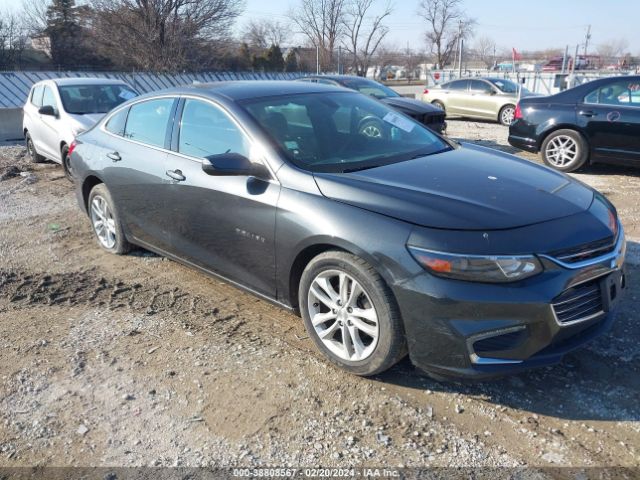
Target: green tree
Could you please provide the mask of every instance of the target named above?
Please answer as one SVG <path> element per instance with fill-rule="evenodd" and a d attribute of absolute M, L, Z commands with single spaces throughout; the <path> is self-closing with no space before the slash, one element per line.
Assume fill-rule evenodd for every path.
<path fill-rule="evenodd" d="M 266 54 L 266 68 L 271 71 L 280 72 L 284 71 L 285 63 L 282 52 L 278 45 L 272 45 L 268 50 Z"/>
<path fill-rule="evenodd" d="M 297 55 L 295 49 L 291 48 L 287 54 L 285 59 L 284 72 L 298 72 L 299 70 Z"/>
<path fill-rule="evenodd" d="M 54 0 L 47 10 L 47 27 L 45 31 L 48 35 L 50 39 L 51 51 L 51 56 L 54 64 L 63 67 L 69 67 L 77 64 L 77 50 L 79 43 L 81 43 L 82 30 L 79 23 L 79 12 L 74 0 Z"/>

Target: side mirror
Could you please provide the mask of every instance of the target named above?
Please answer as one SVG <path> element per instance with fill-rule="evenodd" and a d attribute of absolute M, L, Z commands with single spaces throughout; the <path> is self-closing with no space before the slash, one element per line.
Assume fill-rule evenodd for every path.
<path fill-rule="evenodd" d="M 202 170 L 209 175 L 216 176 L 252 176 L 263 179 L 271 178 L 265 165 L 255 163 L 243 155 L 236 153 L 224 153 L 222 154 L 209 156 L 204 158 L 202 162 Z"/>
<path fill-rule="evenodd" d="M 52 116 L 56 116 L 57 115 L 55 110 L 53 106 L 49 105 L 47 105 L 39 108 L 38 113 L 42 115 Z"/>
<path fill-rule="evenodd" d="M 497 92 L 495 91 L 497 90 L 491 89 L 488 92 L 488 94 L 492 96 L 495 95 L 496 95 Z"/>

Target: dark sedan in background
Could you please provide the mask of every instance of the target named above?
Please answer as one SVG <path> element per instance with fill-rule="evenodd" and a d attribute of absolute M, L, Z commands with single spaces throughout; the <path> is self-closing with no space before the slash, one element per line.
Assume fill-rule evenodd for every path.
<path fill-rule="evenodd" d="M 147 95 L 125 103 L 79 137 L 70 152 L 77 185 L 78 204 L 87 212 L 100 247 L 121 255 L 135 244 L 225 279 L 279 305 L 300 312 L 312 341 L 332 362 L 357 375 L 373 375 L 392 366 L 408 352 L 414 364 L 437 376 L 487 377 L 556 362 L 566 353 L 605 331 L 613 321 L 610 312 L 623 294 L 625 238 L 614 207 L 602 195 L 562 174 L 498 151 L 453 143 L 380 102 L 343 88 L 300 82 L 253 82 L 198 85 Z M 375 119 L 381 126 L 381 136 L 369 136 L 358 128 L 364 119 Z"/>
<path fill-rule="evenodd" d="M 442 133 L 446 130 L 445 113 L 441 108 L 419 100 L 402 96 L 392 89 L 375 81 L 361 77 L 345 75 L 312 75 L 298 80 L 301 81 L 345 87 L 373 97 L 425 125 L 437 133 Z M 369 129 L 370 134 L 378 134 L 380 130 L 377 127 Z"/>
<path fill-rule="evenodd" d="M 588 163 L 606 162 L 640 166 L 640 75 L 598 79 L 551 96 L 524 98 L 520 100 L 514 120 L 509 129 L 509 143 L 521 149 L 540 154 L 545 163 L 555 169 L 566 172 L 574 171 Z"/>

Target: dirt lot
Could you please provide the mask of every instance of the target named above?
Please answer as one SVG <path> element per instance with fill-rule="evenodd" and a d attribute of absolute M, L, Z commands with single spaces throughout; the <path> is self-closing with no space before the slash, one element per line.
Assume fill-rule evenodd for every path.
<path fill-rule="evenodd" d="M 0 466 L 46 465 L 51 466 L 248 466 L 252 465 L 403 466 L 637 466 L 640 462 L 640 279 L 638 266 L 629 265 L 629 287 L 611 334 L 566 358 L 562 365 L 488 383 L 458 385 L 434 382 L 419 373 L 406 360 L 387 373 L 374 379 L 356 378 L 333 368 L 319 357 L 298 318 L 223 283 L 141 250 L 122 258 L 103 253 L 91 237 L 88 221 L 79 212 L 70 186 L 57 165 L 30 166 L 21 147 L 1 147 L 0 180 Z M 637 265 L 640 234 L 640 171 L 598 166 L 576 176 L 604 192 L 618 207 L 631 243 L 631 262 Z M 483 123 L 450 121 L 449 135 L 508 150 L 504 127 Z"/>

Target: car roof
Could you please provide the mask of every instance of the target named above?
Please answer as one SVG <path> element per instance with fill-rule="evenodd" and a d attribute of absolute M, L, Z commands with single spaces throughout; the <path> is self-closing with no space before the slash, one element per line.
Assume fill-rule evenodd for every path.
<path fill-rule="evenodd" d="M 338 81 L 345 80 L 361 80 L 365 81 L 376 82 L 374 80 L 364 77 L 357 76 L 353 75 L 310 75 L 304 78 L 322 79 L 326 79 Z"/>
<path fill-rule="evenodd" d="M 268 80 L 262 81 L 258 80 L 250 81 L 231 81 L 208 83 L 198 83 L 183 87 L 179 87 L 161 92 L 153 92 L 156 94 L 161 93 L 165 94 L 169 93 L 182 94 L 196 93 L 214 96 L 223 96 L 233 101 L 237 101 L 257 98 L 290 95 L 312 93 L 328 93 L 333 92 L 344 93 L 344 89 L 340 87 L 306 82 L 290 81 L 272 81 Z"/>
<path fill-rule="evenodd" d="M 63 78 L 60 78 L 45 80 L 36 83 L 40 83 L 50 81 L 54 82 L 57 86 L 67 86 L 71 85 L 75 86 L 80 85 L 125 85 L 127 84 L 123 80 L 115 79 L 102 78 L 92 77 L 67 77 Z"/>

